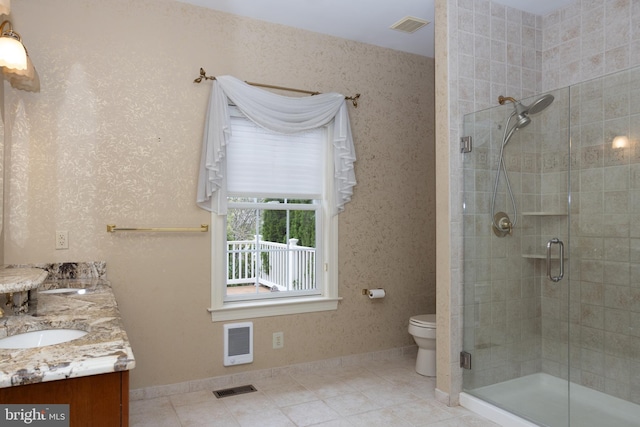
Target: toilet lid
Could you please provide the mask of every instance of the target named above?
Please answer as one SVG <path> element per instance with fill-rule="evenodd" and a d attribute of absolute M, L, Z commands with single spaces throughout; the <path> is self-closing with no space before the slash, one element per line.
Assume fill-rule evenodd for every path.
<path fill-rule="evenodd" d="M 436 314 L 426 314 L 424 315 L 418 315 L 410 317 L 410 323 L 416 326 L 423 327 L 436 328 Z"/>

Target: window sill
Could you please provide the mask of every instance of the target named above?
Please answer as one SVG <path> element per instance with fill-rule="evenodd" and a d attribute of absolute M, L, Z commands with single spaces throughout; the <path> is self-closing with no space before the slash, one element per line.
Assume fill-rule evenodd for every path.
<path fill-rule="evenodd" d="M 221 308 L 208 308 L 212 316 L 212 321 L 225 321 L 247 319 L 251 318 L 275 316 L 337 310 L 337 306 L 341 298 L 327 298 L 314 296 L 316 297 L 302 297 L 264 301 L 249 301 L 225 303 Z"/>

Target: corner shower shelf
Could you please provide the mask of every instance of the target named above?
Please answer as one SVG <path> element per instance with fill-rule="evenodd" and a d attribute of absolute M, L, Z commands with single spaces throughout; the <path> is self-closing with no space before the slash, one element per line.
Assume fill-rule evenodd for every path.
<path fill-rule="evenodd" d="M 565 216 L 569 215 L 565 212 L 553 211 L 542 211 L 538 212 L 523 212 L 522 215 L 525 216 Z"/>

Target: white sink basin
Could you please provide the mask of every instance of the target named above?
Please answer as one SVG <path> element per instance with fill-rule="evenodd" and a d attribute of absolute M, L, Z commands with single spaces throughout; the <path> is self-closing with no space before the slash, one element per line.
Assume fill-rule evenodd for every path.
<path fill-rule="evenodd" d="M 34 348 L 63 343 L 77 339 L 87 334 L 87 332 L 85 331 L 73 329 L 49 329 L 24 333 L 15 335 L 0 339 L 0 349 L 15 349 Z"/>

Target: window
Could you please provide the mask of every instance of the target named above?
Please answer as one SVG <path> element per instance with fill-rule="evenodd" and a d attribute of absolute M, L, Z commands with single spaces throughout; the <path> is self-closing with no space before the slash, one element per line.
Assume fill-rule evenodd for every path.
<path fill-rule="evenodd" d="M 227 215 L 212 214 L 213 265 L 212 270 L 212 320 L 227 320 L 337 309 L 337 216 L 331 214 L 334 210 L 333 189 L 331 130 L 327 127 L 289 134 L 276 133 L 260 127 L 245 117 L 236 109 L 231 109 L 231 135 L 226 151 L 227 195 Z"/>
<path fill-rule="evenodd" d="M 228 201 L 228 208 L 226 229 L 227 249 L 226 301 L 250 300 L 321 294 L 316 279 L 322 275 L 316 270 L 322 263 L 322 251 L 318 255 L 316 234 L 321 235 L 319 216 L 322 200 L 316 199 L 299 200 L 279 199 L 238 198 L 230 197 Z"/>
<path fill-rule="evenodd" d="M 285 97 L 254 87 L 232 76 L 219 76 L 213 81 L 204 131 L 196 200 L 198 206 L 212 212 L 212 301 L 210 310 L 213 320 L 228 320 L 336 309 L 338 302 L 338 215 L 351 199 L 356 182 L 354 170 L 355 152 L 345 96 L 334 92 L 308 97 Z M 254 222 L 244 230 L 232 224 L 244 216 L 251 217 Z M 234 285 L 249 286 L 250 294 L 243 296 L 228 291 Z M 313 239 L 303 236 L 297 221 L 309 221 L 304 233 L 314 229 Z M 267 230 L 277 222 L 282 223 L 273 234 Z M 241 240 L 246 246 L 230 247 L 229 243 Z M 282 273 L 282 278 L 274 278 L 277 271 Z M 238 106 L 235 113 L 228 103 Z M 228 223 L 233 230 L 227 234 Z M 264 287 L 269 292 L 259 292 Z"/>

